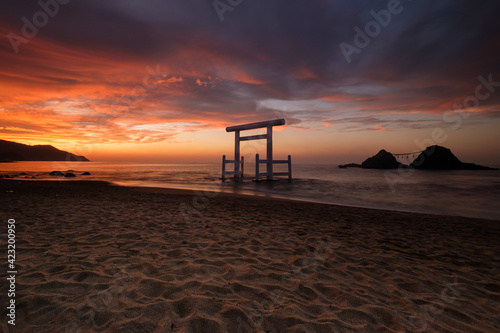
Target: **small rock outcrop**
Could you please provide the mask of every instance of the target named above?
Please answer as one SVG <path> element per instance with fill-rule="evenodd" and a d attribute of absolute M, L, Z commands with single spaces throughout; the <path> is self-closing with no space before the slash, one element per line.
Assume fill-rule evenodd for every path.
<path fill-rule="evenodd" d="M 68 172 L 64 174 L 64 177 L 76 177 L 76 175 L 74 173 Z"/>
<path fill-rule="evenodd" d="M 82 175 L 91 175 L 91 173 L 89 172 L 83 172 Z"/>
<path fill-rule="evenodd" d="M 338 168 L 351 168 L 349 167 L 356 168 L 361 168 L 362 166 L 361 164 L 355 163 L 348 163 L 350 164 L 338 165 Z"/>
<path fill-rule="evenodd" d="M 64 174 L 63 172 L 59 171 L 54 171 L 52 172 L 48 175 L 57 176 L 63 176 Z"/>

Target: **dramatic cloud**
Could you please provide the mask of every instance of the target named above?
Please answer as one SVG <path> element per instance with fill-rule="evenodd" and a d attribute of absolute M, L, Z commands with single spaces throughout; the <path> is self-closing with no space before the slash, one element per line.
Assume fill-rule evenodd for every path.
<path fill-rule="evenodd" d="M 95 0 L 81 1 L 43 0 L 26 2 L 5 2 L 0 5 L 0 84 L 0 135 L 4 138 L 43 139 L 103 142 L 153 142 L 174 139 L 178 134 L 223 127 L 229 124 L 283 117 L 295 128 L 325 131 L 381 131 L 416 130 L 440 125 L 447 110 L 470 114 L 461 126 L 479 126 L 490 121 L 497 121 L 500 108 L 500 61 L 500 24 L 496 14 L 500 11 L 499 1 L 337 1 L 329 0 L 307 1 L 243 1 L 230 11 L 217 12 L 212 1 L 150 0 Z"/>

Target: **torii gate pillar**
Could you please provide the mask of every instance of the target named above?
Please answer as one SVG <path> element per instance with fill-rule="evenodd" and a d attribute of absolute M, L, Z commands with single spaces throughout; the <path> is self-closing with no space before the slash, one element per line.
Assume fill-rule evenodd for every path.
<path fill-rule="evenodd" d="M 234 158 L 234 176 L 235 178 L 239 178 L 240 172 L 239 174 L 240 166 L 240 132 L 241 131 L 237 130 L 235 132 L 235 139 Z"/>
<path fill-rule="evenodd" d="M 267 152 L 266 156 L 267 160 L 267 168 L 266 166 L 267 174 L 267 180 L 272 180 L 273 176 L 273 155 L 272 134 L 272 126 L 268 124 L 267 129 Z M 283 122 L 284 124 L 284 119 Z"/>

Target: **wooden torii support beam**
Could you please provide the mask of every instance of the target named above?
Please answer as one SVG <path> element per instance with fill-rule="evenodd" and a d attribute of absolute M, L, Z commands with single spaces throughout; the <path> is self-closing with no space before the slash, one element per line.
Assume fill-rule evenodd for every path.
<path fill-rule="evenodd" d="M 225 132 L 235 132 L 235 137 L 234 160 L 226 160 L 225 155 L 223 156 L 222 179 L 225 179 L 225 174 L 230 173 L 234 175 L 234 178 L 243 178 L 243 164 L 240 171 L 240 164 L 243 160 L 243 156 L 240 160 L 240 142 L 243 141 L 266 139 L 267 141 L 267 153 L 265 162 L 267 166 L 266 173 L 267 180 L 273 180 L 273 163 L 282 163 L 285 161 L 273 161 L 272 128 L 274 126 L 280 126 L 285 124 L 285 119 L 275 119 L 273 120 L 253 123 L 227 127 Z M 239 132 L 246 130 L 258 129 L 260 128 L 267 128 L 267 134 L 247 136 L 241 136 Z M 234 172 L 225 172 L 225 163 L 234 163 Z M 260 162 L 257 153 L 256 158 L 256 179 L 258 180 L 260 175 L 258 171 Z M 289 155 L 287 162 L 289 165 L 289 171 L 287 174 L 291 180 L 291 159 Z"/>

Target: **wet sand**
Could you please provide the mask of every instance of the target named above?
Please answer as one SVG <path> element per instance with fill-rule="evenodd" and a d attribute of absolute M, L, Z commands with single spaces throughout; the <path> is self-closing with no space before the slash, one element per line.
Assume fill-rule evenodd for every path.
<path fill-rule="evenodd" d="M 1 332 L 373 332 L 500 332 L 500 222 L 475 219 L 406 213 L 244 196 L 176 190 L 130 188 L 114 186 L 101 182 L 59 182 L 0 180 L 1 237 L 6 268 L 7 219 L 16 219 L 16 327 L 7 324 L 7 298 L 2 296 Z M 3 277 L 2 294 L 6 294 L 7 282 Z"/>

